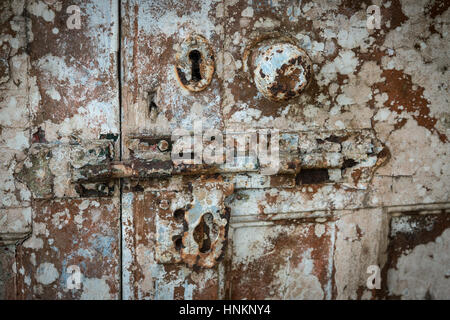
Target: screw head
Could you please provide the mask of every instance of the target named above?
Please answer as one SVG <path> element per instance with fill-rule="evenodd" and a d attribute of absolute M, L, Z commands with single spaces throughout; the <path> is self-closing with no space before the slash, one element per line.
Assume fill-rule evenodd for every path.
<path fill-rule="evenodd" d="M 170 205 L 170 202 L 169 201 L 164 199 L 163 201 L 162 199 L 159 205 L 160 208 L 164 210 L 165 210 L 169 209 Z"/>

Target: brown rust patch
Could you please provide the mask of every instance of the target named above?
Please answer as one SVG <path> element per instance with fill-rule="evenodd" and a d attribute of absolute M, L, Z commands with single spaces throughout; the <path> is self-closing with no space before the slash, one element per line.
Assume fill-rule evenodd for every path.
<path fill-rule="evenodd" d="M 360 180 L 362 172 L 363 172 L 363 169 L 354 169 L 351 174 L 352 177 L 355 184 L 358 184 L 359 180 Z"/>
<path fill-rule="evenodd" d="M 263 253 L 253 261 L 245 263 L 232 263 L 230 277 L 231 284 L 228 289 L 228 299 L 267 299 L 271 298 L 280 299 L 297 299 L 301 296 L 308 296 L 308 289 L 300 285 L 296 287 L 296 281 L 279 286 L 275 283 L 285 281 L 277 278 L 282 270 L 288 270 L 292 277 L 295 270 L 303 261 L 305 253 L 310 250 L 310 258 L 313 264 L 311 275 L 318 278 L 325 299 L 327 286 L 331 278 L 329 272 L 331 238 L 330 225 L 325 224 L 325 233 L 320 237 L 315 236 L 315 223 L 310 223 L 275 222 L 275 226 L 287 229 L 283 232 L 279 232 L 278 235 L 266 238 L 269 242 L 260 243 L 256 245 L 267 246 Z M 253 249 L 249 248 L 246 252 L 251 253 Z"/>
<path fill-rule="evenodd" d="M 106 102 L 111 101 L 111 92 L 117 90 L 118 86 L 116 77 L 117 63 L 115 54 L 111 54 L 107 57 L 107 53 L 100 50 L 108 50 L 98 45 L 98 34 L 92 35 L 94 30 L 86 30 L 87 25 L 80 29 L 68 30 L 66 24 L 70 14 L 62 10 L 56 14 L 53 22 L 46 22 L 43 18 L 27 13 L 30 20 L 31 31 L 34 35 L 35 40 L 29 43 L 28 50 L 30 57 L 30 76 L 35 76 L 40 96 L 39 109 L 35 114 L 33 124 L 38 127 L 48 120 L 56 124 L 61 124 L 64 120 L 79 114 L 80 108 L 86 108 L 90 101 L 98 100 Z M 62 63 L 76 72 L 65 78 L 55 77 L 50 70 L 60 67 L 64 69 L 64 65 L 57 66 L 53 63 Z M 112 22 L 111 25 L 97 26 L 104 36 L 112 36 Z M 108 69 L 101 70 L 99 63 L 99 53 L 103 55 L 109 65 Z M 48 90 L 54 88 L 62 98 L 58 101 L 49 96 Z M 98 133 L 101 125 L 92 125 L 90 129 Z M 53 33 L 54 28 L 61 30 L 58 34 Z M 51 61 L 55 56 L 58 62 Z M 100 120 L 106 122 L 106 118 Z"/>
<path fill-rule="evenodd" d="M 343 0 L 340 5 L 340 9 L 339 12 L 346 15 L 349 19 L 350 18 L 357 12 L 361 10 L 366 10 L 364 9 L 373 4 L 371 0 L 363 0 L 359 1 L 349 0 Z"/>
<path fill-rule="evenodd" d="M 328 169 L 302 169 L 298 175 L 297 173 L 296 179 L 296 183 L 297 185 L 301 185 L 320 184 L 325 182 L 329 182 L 329 178 Z"/>
<path fill-rule="evenodd" d="M 387 262 L 384 266 L 381 273 L 382 281 L 382 289 L 379 294 L 380 298 L 395 299 L 400 299 L 400 297 L 389 295 L 387 283 L 389 269 L 396 269 L 398 260 L 400 257 L 421 244 L 426 244 L 433 241 L 443 233 L 446 229 L 450 228 L 450 215 L 445 212 L 445 210 L 441 210 L 441 212 L 436 214 L 429 214 L 423 215 L 418 212 L 406 212 L 399 216 L 391 218 L 389 241 L 387 252 Z M 394 232 L 392 227 L 398 223 L 405 225 L 410 229 L 404 229 Z M 404 221 L 399 221 L 401 219 Z"/>
<path fill-rule="evenodd" d="M 403 12 L 402 7 L 400 0 L 393 0 L 391 1 L 391 5 L 388 9 L 383 7 L 379 9 L 381 9 L 381 14 L 383 18 L 390 21 L 390 28 L 388 29 L 392 30 L 400 26 L 409 19 Z M 382 23 L 382 28 L 387 28 L 384 30 L 388 30 L 385 23 Z"/>
<path fill-rule="evenodd" d="M 435 127 L 437 120 L 438 119 L 430 115 L 429 101 L 423 97 L 424 88 L 418 86 L 415 88 L 411 80 L 411 76 L 400 71 L 396 70 L 384 70 L 382 76 L 387 80 L 383 83 L 376 84 L 376 86 L 379 90 L 388 94 L 388 100 L 383 104 L 392 111 L 401 114 L 404 110 L 410 114 L 417 121 L 418 125 L 427 129 L 432 133 L 437 134 L 440 140 L 444 143 L 448 142 L 448 138 L 445 134 L 438 131 Z"/>
<path fill-rule="evenodd" d="M 448 0 L 435 0 L 434 2 L 430 2 L 425 8 L 425 14 L 430 16 L 430 17 L 434 19 L 435 18 L 448 10 L 450 3 Z"/>
<path fill-rule="evenodd" d="M 119 299 L 120 283 L 119 264 L 119 235 L 118 202 L 113 199 L 104 198 L 93 200 L 34 200 L 33 209 L 34 215 L 33 220 L 34 228 L 32 237 L 17 247 L 17 268 L 25 271 L 17 275 L 18 293 L 18 299 L 80 299 L 84 289 L 83 284 L 80 290 L 66 290 L 67 267 L 74 264 L 79 267 L 84 279 L 105 279 L 110 291 L 105 293 L 107 298 Z M 57 278 L 49 284 L 39 282 L 39 266 L 44 263 L 52 263 L 58 273 Z M 90 201 L 84 211 L 79 208 L 84 208 L 83 201 Z M 31 286 L 26 283 L 26 277 L 31 278 Z M 42 243 L 42 248 L 38 245 L 31 245 Z M 34 259 L 30 259 L 33 255 Z"/>

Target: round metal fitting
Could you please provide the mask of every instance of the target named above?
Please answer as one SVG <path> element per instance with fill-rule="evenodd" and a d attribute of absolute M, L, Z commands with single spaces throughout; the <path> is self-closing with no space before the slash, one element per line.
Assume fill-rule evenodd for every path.
<path fill-rule="evenodd" d="M 164 152 L 168 151 L 169 147 L 169 143 L 165 140 L 162 140 L 158 142 L 157 147 L 159 151 Z"/>
<path fill-rule="evenodd" d="M 181 85 L 190 91 L 196 92 L 204 90 L 210 83 L 212 79 L 214 71 L 214 54 L 212 49 L 207 41 L 203 36 L 197 35 L 189 35 L 180 46 L 176 56 L 176 64 L 175 69 L 177 77 Z"/>
<path fill-rule="evenodd" d="M 285 101 L 299 96 L 309 83 L 312 77 L 312 63 L 307 53 L 292 40 L 288 38 L 276 38 L 274 39 L 264 40 L 254 45 L 251 49 L 247 51 L 244 60 L 258 90 L 267 98 L 272 101 Z"/>

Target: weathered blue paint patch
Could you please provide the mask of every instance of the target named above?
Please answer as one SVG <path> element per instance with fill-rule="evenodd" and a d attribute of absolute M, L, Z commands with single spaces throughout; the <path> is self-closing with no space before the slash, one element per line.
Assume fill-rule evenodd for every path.
<path fill-rule="evenodd" d="M 103 257 L 111 257 L 112 255 L 112 247 L 116 240 L 114 237 L 110 236 L 98 235 L 94 235 L 92 239 L 89 240 L 89 242 L 96 251 L 101 253 Z"/>

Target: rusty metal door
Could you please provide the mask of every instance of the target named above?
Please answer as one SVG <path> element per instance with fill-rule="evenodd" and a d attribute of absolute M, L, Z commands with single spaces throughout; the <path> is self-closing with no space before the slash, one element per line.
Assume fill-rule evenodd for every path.
<path fill-rule="evenodd" d="M 448 135 L 448 27 L 450 15 L 446 1 L 333 1 L 171 0 L 73 1 L 74 8 L 60 1 L 4 1 L 0 67 L 6 70 L 0 78 L 1 101 L 2 195 L 0 226 L 0 298 L 91 299 L 411 299 L 450 298 L 449 214 Z M 79 7 L 82 28 L 70 28 L 67 22 Z M 81 273 L 81 284 L 74 283 L 76 272 Z"/>
<path fill-rule="evenodd" d="M 438 283 L 445 278 L 442 270 L 421 280 L 429 288 L 415 287 L 412 277 L 397 270 L 405 246 L 402 239 L 410 231 L 432 241 L 447 227 L 448 175 L 436 173 L 446 192 L 429 183 L 435 173 L 424 171 L 422 176 L 406 162 L 421 166 L 445 160 L 448 149 L 445 120 L 438 115 L 443 91 L 430 91 L 424 99 L 423 90 L 432 90 L 434 80 L 412 75 L 415 63 L 422 63 L 425 72 L 427 44 L 419 44 L 417 60 L 405 59 L 403 46 L 411 46 L 407 39 L 421 32 L 408 29 L 418 21 L 429 27 L 447 20 L 438 16 L 446 11 L 439 3 L 427 6 L 424 14 L 414 9 L 414 5 L 391 1 L 373 6 L 369 3 L 289 1 L 124 1 L 122 5 L 122 158 L 131 160 L 121 171 L 127 176 L 123 188 L 122 216 L 123 224 L 123 297 L 127 299 L 268 299 L 320 299 L 393 297 L 445 296 L 449 293 Z M 280 161 L 276 172 L 264 173 L 263 158 L 251 151 L 263 142 L 276 143 Z M 212 141 L 219 138 L 228 162 L 220 165 L 208 163 L 197 155 Z M 173 157 L 179 154 L 173 132 L 181 128 L 192 135 L 183 161 L 174 164 Z M 383 290 L 376 290 L 366 284 L 370 265 L 382 270 Z M 437 159 L 408 155 L 425 143 Z M 237 145 L 245 160 L 232 162 L 227 152 Z M 449 75 L 436 61 L 440 80 Z M 444 33 L 430 29 L 428 42 Z M 438 254 L 447 267 L 449 257 Z M 399 35 L 401 27 L 408 30 L 404 36 Z M 419 179 L 423 185 L 410 185 Z"/>
<path fill-rule="evenodd" d="M 194 121 L 202 120 L 203 130 L 212 129 L 223 131 L 223 60 L 221 50 L 224 37 L 220 3 L 191 1 L 163 1 L 153 2 L 127 1 L 122 3 L 122 35 L 123 79 L 122 94 L 123 116 L 123 158 L 132 160 L 129 166 L 133 168 L 132 177 L 124 182 L 122 211 L 123 229 L 123 298 L 131 299 L 216 299 L 224 296 L 224 265 L 215 262 L 223 257 L 226 244 L 229 215 L 225 205 L 226 197 L 232 194 L 232 185 L 221 177 L 210 174 L 208 168 L 202 164 L 174 165 L 171 159 L 175 146 L 172 140 L 172 132 L 177 129 L 194 130 Z M 203 245 L 204 236 L 212 236 Z M 146 175 L 155 178 L 145 179 Z"/>
<path fill-rule="evenodd" d="M 122 215 L 123 225 L 123 292 L 126 299 L 192 299 L 333 298 L 332 279 L 336 231 L 335 210 L 357 208 L 362 205 L 368 184 L 376 168 L 384 163 L 389 153 L 374 132 L 369 119 L 338 125 L 338 118 L 327 125 L 329 110 L 322 105 L 329 96 L 328 89 L 310 81 L 313 76 L 313 65 L 308 55 L 317 63 L 339 55 L 333 41 L 324 42 L 307 15 L 300 17 L 294 3 L 284 2 L 274 6 L 268 2 L 249 3 L 245 1 L 164 1 L 152 2 L 128 1 L 122 4 L 122 29 L 123 77 L 122 96 L 123 116 L 122 133 L 123 141 L 122 158 L 131 160 L 119 169 L 127 177 L 123 189 Z M 197 145 L 211 142 L 211 137 L 221 136 L 227 150 L 240 143 L 245 161 L 225 165 L 206 164 L 195 149 Z M 280 166 L 276 172 L 264 175 L 259 154 L 252 158 L 252 143 L 260 144 L 265 130 L 273 130 L 269 142 L 278 144 Z M 192 154 L 179 164 L 172 162 L 176 145 L 172 133 L 180 128 L 192 133 Z M 245 140 L 251 133 L 256 134 L 256 140 Z M 229 136 L 244 138 L 229 143 Z M 201 135 L 211 129 L 215 134 Z"/>
<path fill-rule="evenodd" d="M 116 182 L 108 181 L 79 184 L 76 178 L 77 170 L 87 165 L 104 164 L 117 154 L 119 144 L 114 142 L 120 134 L 120 121 L 118 67 L 118 3 L 114 1 L 73 1 L 69 4 L 61 1 L 8 1 L 0 2 L 0 38 L 2 71 L 0 84 L 1 104 L 1 162 L 0 275 L 0 298 L 7 299 L 120 299 L 120 191 Z"/>

